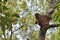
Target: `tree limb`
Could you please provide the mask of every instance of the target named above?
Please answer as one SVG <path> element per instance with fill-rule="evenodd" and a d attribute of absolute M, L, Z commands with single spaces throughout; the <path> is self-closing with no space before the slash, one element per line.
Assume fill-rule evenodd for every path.
<path fill-rule="evenodd" d="M 51 24 L 50 26 L 49 24 L 49 28 L 58 27 L 60 24 Z"/>
<path fill-rule="evenodd" d="M 46 12 L 47 14 L 46 15 L 52 18 L 52 15 L 57 7 L 56 8 L 56 4 L 60 3 L 60 0 L 55 1 L 57 0 L 51 1 L 53 0 L 51 0 L 48 5 L 48 9 L 47 7 Z"/>

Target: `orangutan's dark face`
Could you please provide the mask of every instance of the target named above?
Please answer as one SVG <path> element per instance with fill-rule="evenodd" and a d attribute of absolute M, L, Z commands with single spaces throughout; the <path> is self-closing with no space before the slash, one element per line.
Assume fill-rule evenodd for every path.
<path fill-rule="evenodd" d="M 37 13 L 35 15 L 36 19 L 38 19 L 38 16 L 41 14 Z"/>
<path fill-rule="evenodd" d="M 38 13 L 35 14 L 36 20 L 35 24 L 39 23 L 38 24 L 38 25 L 43 26 L 50 24 L 49 23 L 49 21 L 47 17 L 45 16 L 47 15 L 42 15 Z"/>
<path fill-rule="evenodd" d="M 37 13 L 35 14 L 36 20 L 35 24 L 39 23 L 38 22 L 38 16 L 41 14 Z"/>

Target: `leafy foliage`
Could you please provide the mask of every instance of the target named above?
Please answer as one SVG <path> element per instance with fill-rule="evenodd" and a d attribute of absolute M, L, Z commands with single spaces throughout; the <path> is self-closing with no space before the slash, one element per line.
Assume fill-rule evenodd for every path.
<path fill-rule="evenodd" d="M 6 29 L 11 30 L 12 26 L 13 23 L 17 22 L 17 21 L 19 17 L 18 13 L 19 13 L 20 10 L 18 9 L 17 0 L 0 0 L 0 27 L 2 31 L 0 31 L 0 35 L 1 33 L 4 35 L 5 38 L 5 31 Z M 4 39 L 6 40 L 6 38 Z M 18 11 L 17 12 L 17 10 L 18 10 Z M 2 33 L 2 32 L 3 32 L 4 33 Z"/>
<path fill-rule="evenodd" d="M 60 3 L 55 6 L 57 6 L 57 10 L 56 8 L 54 15 L 53 16 L 53 21 L 57 21 L 60 22 Z"/>
<path fill-rule="evenodd" d="M 5 35 L 7 33 L 5 32 L 6 30 L 11 31 L 12 30 L 12 24 L 17 23 L 18 22 L 20 26 L 19 26 L 19 29 L 17 29 L 21 31 L 21 33 L 19 32 L 20 34 L 19 35 L 21 35 L 20 37 L 25 37 L 26 38 L 27 35 L 29 40 L 30 39 L 30 40 L 38 40 L 38 36 L 39 36 L 39 29 L 38 30 L 35 30 L 35 28 L 34 28 L 34 23 L 35 23 L 35 15 L 34 15 L 34 12 L 38 11 L 38 9 L 40 9 L 40 8 L 37 8 L 37 7 L 40 7 L 40 5 L 43 10 L 41 10 L 41 11 L 46 10 L 47 7 L 49 7 L 47 5 L 48 4 L 48 0 L 47 1 L 44 5 L 44 0 L 39 0 L 38 2 L 34 0 L 0 0 L 0 36 L 3 35 L 7 36 L 7 40 L 10 40 L 10 37 L 9 36 L 11 36 L 11 35 L 8 35 L 9 33 L 7 35 Z M 60 3 L 55 6 L 57 6 L 57 9 L 55 10 L 55 13 L 53 14 L 53 21 L 57 21 L 60 22 Z M 60 34 L 59 32 L 60 32 L 59 27 L 55 34 L 54 34 L 51 33 L 51 38 L 50 38 L 52 40 L 54 39 L 54 40 L 60 40 L 60 37 L 59 37 Z M 12 33 L 13 37 L 12 38 L 13 40 L 19 40 L 17 38 L 18 35 L 16 36 L 16 35 L 13 35 L 13 33 Z M 30 10 L 27 4 L 28 2 L 30 2 L 29 6 L 30 6 Z M 46 40 L 49 40 L 49 38 L 46 38 Z M 35 10 L 35 5 L 37 9 Z M 27 30 L 29 34 L 27 34 Z M 3 37 L 1 37 L 1 40 L 2 38 L 4 39 Z M 30 31 L 28 31 L 29 29 Z M 21 34 L 24 33 L 24 34 Z M 29 1 L 27 2 L 27 1 Z M 40 2 L 38 3 L 38 2 Z M 44 12 L 45 13 L 45 11 Z M 21 13 L 21 12 L 23 12 Z M 23 36 L 23 35 L 25 35 Z M 50 0 L 49 0 L 50 1 Z M 40 10 L 39 10 L 40 11 Z M 37 27 L 36 28 L 37 28 Z M 22 31 L 21 30 L 22 30 Z M 55 37 L 55 38 L 54 37 Z"/>

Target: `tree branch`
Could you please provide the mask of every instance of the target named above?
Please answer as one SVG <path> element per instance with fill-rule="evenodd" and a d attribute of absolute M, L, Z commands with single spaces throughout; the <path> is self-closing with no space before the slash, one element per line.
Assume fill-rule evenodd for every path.
<path fill-rule="evenodd" d="M 22 25 L 21 27 L 12 32 L 13 33 L 19 30 L 24 26 Z"/>
<path fill-rule="evenodd" d="M 51 24 L 50 26 L 49 24 L 49 28 L 58 27 L 60 24 Z"/>
<path fill-rule="evenodd" d="M 57 7 L 56 8 L 56 4 L 60 3 L 60 0 L 55 1 L 57 0 L 51 1 L 53 0 L 51 0 L 48 5 L 48 9 L 47 7 L 46 12 L 47 14 L 46 15 L 52 18 L 52 15 Z"/>

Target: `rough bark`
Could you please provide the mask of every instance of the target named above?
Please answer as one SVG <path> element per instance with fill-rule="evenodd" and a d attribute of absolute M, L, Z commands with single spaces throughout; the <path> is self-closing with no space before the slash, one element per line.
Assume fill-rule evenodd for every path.
<path fill-rule="evenodd" d="M 45 40 L 45 36 L 47 29 L 45 28 L 40 28 L 40 30 L 39 34 L 40 32 L 39 36 L 39 40 Z M 44 30 L 43 31 L 43 29 L 44 29 Z"/>
<path fill-rule="evenodd" d="M 10 25 L 11 26 L 10 30 L 11 30 L 10 40 L 12 40 L 12 34 L 13 34 L 12 30 L 12 26 Z"/>

